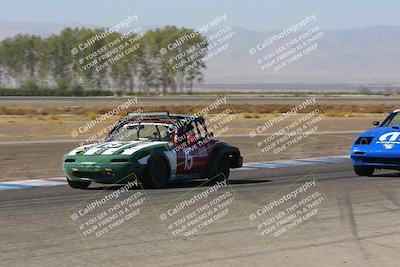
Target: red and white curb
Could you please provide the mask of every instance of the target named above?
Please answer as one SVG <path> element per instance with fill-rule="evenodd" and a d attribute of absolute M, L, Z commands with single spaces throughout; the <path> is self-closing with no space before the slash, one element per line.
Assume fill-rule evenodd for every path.
<path fill-rule="evenodd" d="M 242 168 L 238 169 L 234 169 L 231 171 L 245 171 L 265 169 L 281 168 L 312 165 L 347 162 L 349 160 L 349 156 L 331 156 L 329 157 L 320 157 L 300 159 L 265 162 L 260 162 L 244 163 Z M 22 189 L 26 189 L 38 187 L 48 187 L 62 185 L 67 185 L 66 177 L 54 177 L 52 178 L 37 179 L 1 182 L 0 185 L 0 190 Z"/>

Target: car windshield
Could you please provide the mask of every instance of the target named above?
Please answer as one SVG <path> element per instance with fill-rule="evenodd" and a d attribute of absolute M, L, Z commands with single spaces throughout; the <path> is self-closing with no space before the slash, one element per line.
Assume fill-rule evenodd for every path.
<path fill-rule="evenodd" d="M 108 140 L 113 141 L 171 141 L 171 135 L 167 124 L 159 123 L 138 123 L 136 124 L 129 124 L 125 125 L 118 130 L 112 133 L 108 136 Z"/>
<path fill-rule="evenodd" d="M 394 112 L 389 115 L 381 125 L 381 127 L 390 127 L 397 124 L 400 124 L 400 116 L 398 112 Z"/>

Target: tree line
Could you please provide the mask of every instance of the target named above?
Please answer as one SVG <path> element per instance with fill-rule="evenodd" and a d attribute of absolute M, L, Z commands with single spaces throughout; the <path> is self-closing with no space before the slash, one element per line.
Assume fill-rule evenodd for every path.
<path fill-rule="evenodd" d="M 91 89 L 97 92 L 108 91 L 139 93 L 165 93 L 192 92 L 193 83 L 203 80 L 202 70 L 206 67 L 203 59 L 206 55 L 208 44 L 205 37 L 191 29 L 166 26 L 166 27 L 149 30 L 143 33 L 129 32 L 129 37 L 135 39 L 135 51 L 125 54 L 123 58 L 99 70 L 94 67 L 85 69 L 80 59 L 90 56 L 90 61 L 98 60 L 104 62 L 105 50 L 100 50 L 128 34 L 114 32 L 86 47 L 83 52 L 74 56 L 71 49 L 85 43 L 93 37 L 101 35 L 105 29 L 101 28 L 92 29 L 86 28 L 66 28 L 58 34 L 53 34 L 45 38 L 34 35 L 20 35 L 0 41 L 0 87 L 9 92 L 14 88 L 21 88 L 27 90 L 40 91 L 51 94 L 51 90 L 68 91 L 73 95 L 78 94 Z M 164 49 L 165 53 L 159 53 Z"/>

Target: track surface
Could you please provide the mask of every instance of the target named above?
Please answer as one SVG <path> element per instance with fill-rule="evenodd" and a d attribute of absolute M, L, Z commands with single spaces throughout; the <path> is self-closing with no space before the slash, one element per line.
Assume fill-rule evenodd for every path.
<path fill-rule="evenodd" d="M 131 223 L 117 234 L 89 244 L 83 242 L 67 213 L 70 208 L 83 202 L 95 194 L 99 197 L 114 191 L 95 186 L 90 190 L 73 190 L 66 186 L 60 186 L 22 190 L 9 190 L 0 192 L 0 266 L 342 266 L 400 266 L 400 258 L 398 254 L 400 250 L 400 177 L 395 173 L 379 172 L 373 177 L 357 177 L 353 174 L 350 163 L 342 163 L 264 170 L 234 172 L 231 176 L 231 186 L 244 210 L 234 210 L 233 216 L 205 233 L 200 233 L 194 240 L 182 238 L 171 240 L 170 236 L 155 214 L 144 217 L 141 221 Z M 248 219 L 247 207 L 252 207 L 301 177 L 310 173 L 314 175 L 329 201 L 329 207 L 320 211 L 325 215 L 312 218 L 290 236 L 265 244 L 255 228 Z M 199 187 L 201 182 L 196 181 L 172 186 L 163 190 L 149 190 L 145 191 L 153 206 L 158 207 L 176 199 L 191 190 L 201 192 L 205 187 Z M 132 194 L 138 190 L 131 190 Z"/>

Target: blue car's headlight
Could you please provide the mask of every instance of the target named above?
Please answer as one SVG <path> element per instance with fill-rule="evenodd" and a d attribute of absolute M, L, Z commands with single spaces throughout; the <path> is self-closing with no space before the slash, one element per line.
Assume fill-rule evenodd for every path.
<path fill-rule="evenodd" d="M 360 145 L 368 145 L 372 142 L 373 138 L 374 137 L 360 137 L 356 140 L 355 144 Z"/>

